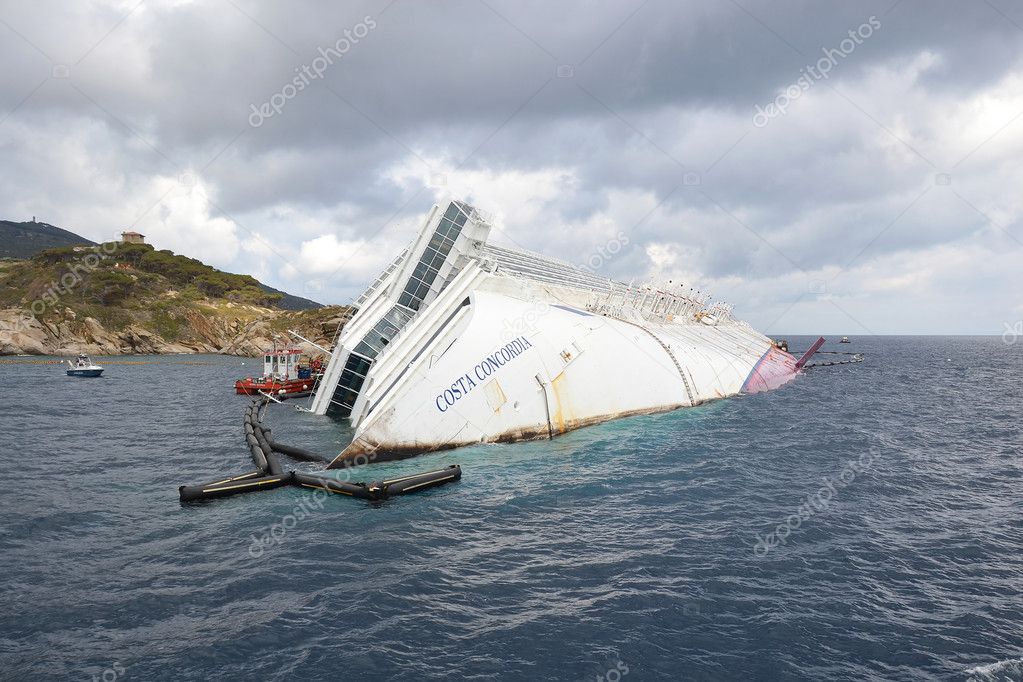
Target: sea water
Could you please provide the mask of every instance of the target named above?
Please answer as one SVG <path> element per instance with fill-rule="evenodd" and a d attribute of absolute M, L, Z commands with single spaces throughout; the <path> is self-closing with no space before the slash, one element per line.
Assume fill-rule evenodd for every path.
<path fill-rule="evenodd" d="M 247 398 L 233 394 L 233 380 L 259 371 L 256 360 L 211 356 L 96 358 L 108 368 L 101 379 L 68 379 L 60 365 L 1 363 L 0 451 L 4 463 L 0 492 L 0 678 L 106 680 L 378 679 L 645 680 L 1019 680 L 1023 664 L 1023 346 L 995 337 L 870 337 L 824 349 L 865 351 L 863 364 L 811 369 L 782 390 L 581 429 L 551 441 L 481 446 L 364 467 L 352 480 L 373 480 L 460 463 L 462 482 L 377 504 L 290 487 L 199 504 L 179 504 L 177 487 L 251 469 L 241 422 Z M 347 425 L 294 409 L 305 400 L 270 406 L 266 416 L 277 440 L 334 455 L 352 437 Z M 810 339 L 792 339 L 793 350 L 808 346 Z"/>

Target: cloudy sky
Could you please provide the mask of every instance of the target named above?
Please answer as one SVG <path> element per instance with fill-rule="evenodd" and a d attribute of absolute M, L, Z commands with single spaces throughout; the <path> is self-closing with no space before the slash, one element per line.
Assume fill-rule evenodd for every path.
<path fill-rule="evenodd" d="M 1023 6 L 1010 0 L 817 2 L 750 0 L 636 0 L 557 2 L 509 0 L 318 2 L 143 0 L 77 2 L 0 0 L 0 218 L 49 222 L 97 240 L 134 228 L 156 245 L 327 303 L 351 301 L 413 235 L 429 206 L 448 197 L 464 198 L 494 216 L 496 240 L 582 263 L 614 244 L 600 271 L 623 280 L 681 279 L 734 304 L 738 313 L 766 333 L 1000 333 L 1023 318 L 1023 225 Z"/>

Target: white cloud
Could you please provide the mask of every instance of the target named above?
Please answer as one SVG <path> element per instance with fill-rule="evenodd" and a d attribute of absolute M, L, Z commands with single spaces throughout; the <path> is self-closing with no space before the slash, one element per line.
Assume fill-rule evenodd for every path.
<path fill-rule="evenodd" d="M 622 19 L 615 5 L 508 6 L 509 19 L 571 63 L 599 48 L 571 79 L 557 78 L 546 54 L 490 12 L 456 13 L 400 2 L 379 18 L 380 28 L 325 77 L 259 129 L 247 128 L 248 106 L 280 88 L 319 46 L 336 41 L 337 28 L 361 19 L 351 7 L 309 3 L 244 6 L 273 36 L 229 3 L 146 2 L 122 21 L 136 0 L 114 0 L 67 7 L 44 3 L 25 3 L 3 17 L 18 32 L 0 45 L 7 80 L 0 92 L 0 201 L 8 219 L 42 219 L 96 239 L 107 239 L 133 225 L 154 243 L 233 271 L 254 273 L 271 284 L 329 302 L 345 302 L 367 285 L 414 234 L 432 199 L 462 197 L 494 215 L 495 239 L 579 262 L 622 231 L 630 242 L 600 270 L 619 279 L 678 278 L 731 301 L 755 323 L 818 332 L 857 320 L 877 331 L 987 331 L 1022 307 L 1011 263 L 1022 255 L 1023 183 L 1023 51 L 1014 28 L 982 6 L 933 6 L 925 15 L 897 11 L 883 17 L 884 28 L 763 130 L 752 127 L 753 109 L 797 78 L 801 64 L 773 35 L 734 7 L 687 3 L 649 6 L 604 44 L 601 39 Z M 869 12 L 853 4 L 818 10 L 752 1 L 748 11 L 766 14 L 814 52 L 861 23 Z M 69 79 L 50 78 L 52 62 L 70 64 Z M 182 172 L 195 173 L 195 183 L 180 183 Z M 435 34 L 461 36 L 438 44 Z M 680 185 L 687 172 L 699 182 Z"/>

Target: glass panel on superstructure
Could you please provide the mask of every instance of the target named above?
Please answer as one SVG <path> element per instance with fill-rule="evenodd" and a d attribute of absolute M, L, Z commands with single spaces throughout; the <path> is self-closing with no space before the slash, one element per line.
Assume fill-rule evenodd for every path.
<path fill-rule="evenodd" d="M 444 214 L 420 258 L 397 303 L 417 312 L 435 280 L 441 267 L 449 254 L 467 219 L 467 212 L 453 201 Z"/>
<path fill-rule="evenodd" d="M 345 417 L 349 416 L 371 366 L 378 354 L 398 333 L 414 315 L 414 312 L 400 305 L 395 305 L 383 316 L 356 346 L 348 358 L 331 400 L 331 413 L 337 416 Z"/>
<path fill-rule="evenodd" d="M 349 416 L 373 361 L 353 353 L 350 354 L 331 400 L 331 412 L 343 417 Z"/>
<path fill-rule="evenodd" d="M 335 416 L 346 417 L 350 415 L 373 362 L 386 345 L 404 328 L 420 308 L 468 218 L 468 207 L 460 202 L 452 202 L 446 210 L 404 288 L 396 304 L 383 316 L 355 347 L 350 354 L 334 392 L 328 411 Z"/>

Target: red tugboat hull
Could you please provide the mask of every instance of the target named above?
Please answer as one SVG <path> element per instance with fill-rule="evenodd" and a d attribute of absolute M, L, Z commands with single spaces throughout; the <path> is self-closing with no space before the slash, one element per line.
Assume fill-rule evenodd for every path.
<path fill-rule="evenodd" d="M 314 388 L 317 380 L 321 375 L 322 365 L 320 359 L 315 359 L 306 366 L 301 363 L 302 352 L 296 348 L 278 348 L 275 343 L 274 348 L 265 352 L 263 356 L 263 371 L 259 377 L 248 377 L 235 382 L 236 394 L 247 395 L 269 394 L 277 398 L 302 397 L 310 395 Z"/>
<path fill-rule="evenodd" d="M 235 388 L 237 394 L 246 395 L 257 395 L 261 393 L 268 393 L 278 398 L 307 396 L 311 393 L 314 383 L 312 379 L 274 380 L 269 380 L 262 378 L 247 378 L 236 381 Z"/>

